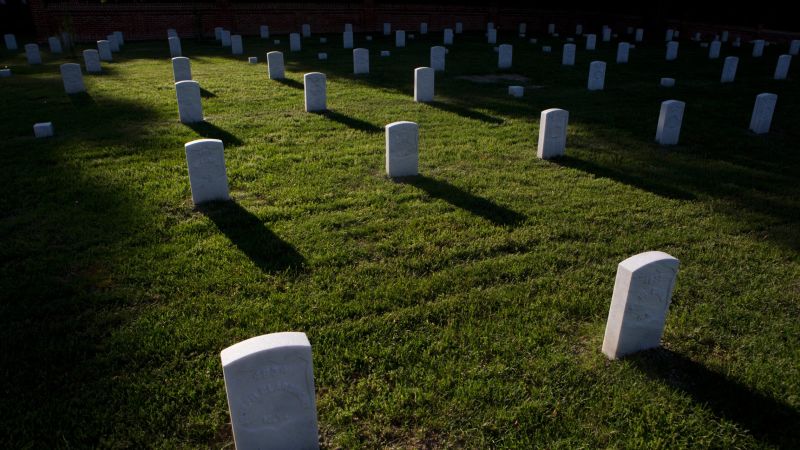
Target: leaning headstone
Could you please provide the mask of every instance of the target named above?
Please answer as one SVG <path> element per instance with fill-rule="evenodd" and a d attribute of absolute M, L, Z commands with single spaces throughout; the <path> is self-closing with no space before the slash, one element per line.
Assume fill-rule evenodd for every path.
<path fill-rule="evenodd" d="M 629 57 L 630 44 L 626 42 L 620 42 L 617 49 L 616 60 L 617 63 L 628 63 Z"/>
<path fill-rule="evenodd" d="M 326 78 L 325 74 L 317 72 L 313 72 L 304 74 L 304 88 L 305 108 L 306 112 L 311 112 L 324 111 L 327 109 L 326 102 Z"/>
<path fill-rule="evenodd" d="M 193 204 L 197 205 L 212 201 L 230 201 L 224 155 L 224 146 L 222 140 L 212 139 L 200 139 L 185 143 L 185 152 L 187 163 Z"/>
<path fill-rule="evenodd" d="M 588 83 L 588 90 L 592 91 L 597 90 L 604 90 L 604 82 L 606 67 L 606 63 L 602 61 L 594 61 L 590 63 L 590 67 Z"/>
<path fill-rule="evenodd" d="M 28 64 L 33 65 L 37 65 L 42 63 L 41 56 L 38 45 L 34 43 L 25 45 L 25 51 Z"/>
<path fill-rule="evenodd" d="M 455 27 L 455 33 L 458 34 L 462 34 L 463 32 L 463 23 L 461 22 L 456 22 Z"/>
<path fill-rule="evenodd" d="M 791 61 L 792 57 L 790 54 L 785 54 L 779 56 L 774 74 L 774 80 L 783 80 L 787 79 Z"/>
<path fill-rule="evenodd" d="M 522 86 L 509 86 L 508 89 L 508 94 L 514 97 L 523 97 L 524 93 L 524 87 Z"/>
<path fill-rule="evenodd" d="M 566 132 L 568 123 L 569 115 L 568 111 L 556 108 L 541 111 L 537 152 L 537 156 L 541 159 L 548 159 L 564 155 L 566 144 Z"/>
<path fill-rule="evenodd" d="M 168 39 L 170 54 L 171 57 L 182 57 L 182 51 L 181 42 L 179 37 L 169 37 Z M 99 46 L 100 41 L 98 41 Z M 101 54 L 102 56 L 102 51 Z"/>
<path fill-rule="evenodd" d="M 94 49 L 88 49 L 83 51 L 84 62 L 87 73 L 101 73 L 102 70 L 98 51 Z"/>
<path fill-rule="evenodd" d="M 221 41 L 222 37 L 223 28 L 221 27 L 215 27 L 214 30 L 215 40 L 220 41 Z"/>
<path fill-rule="evenodd" d="M 497 33 L 496 29 L 489 29 L 487 33 L 487 42 L 490 44 L 496 44 L 497 37 Z"/>
<path fill-rule="evenodd" d="M 685 103 L 677 100 L 669 100 L 662 102 L 660 112 L 657 128 L 656 141 L 662 145 L 676 145 L 679 139 L 683 116 L 685 107 Z"/>
<path fill-rule="evenodd" d="M 643 40 L 643 34 L 644 30 L 641 28 L 637 28 L 635 34 L 635 42 L 642 42 Z"/>
<path fill-rule="evenodd" d="M 391 24 L 389 23 L 383 23 L 383 35 L 388 36 L 391 34 Z"/>
<path fill-rule="evenodd" d="M 582 35 L 583 31 L 583 27 L 582 24 L 577 24 L 576 27 L 575 34 L 578 36 Z"/>
<path fill-rule="evenodd" d="M 769 131 L 777 100 L 777 95 L 770 93 L 764 93 L 757 95 L 756 100 L 752 114 L 749 129 L 756 134 L 764 134 Z"/>
<path fill-rule="evenodd" d="M 610 359 L 617 359 L 629 354 L 659 346 L 679 267 L 679 260 L 663 252 L 653 251 L 639 254 L 624 260 L 618 265 L 614 289 L 601 351 Z"/>
<path fill-rule="evenodd" d="M 311 36 L 311 31 L 310 24 L 303 24 L 301 27 L 301 29 L 302 37 L 307 38 Z"/>
<path fill-rule="evenodd" d="M 575 64 L 575 60 L 576 46 L 575 44 L 568 43 L 563 45 L 562 65 L 567 65 L 571 66 Z"/>
<path fill-rule="evenodd" d="M 101 61 L 113 61 L 112 51 L 111 53 L 110 43 L 106 40 L 100 40 L 96 42 L 99 55 Z M 172 48 L 171 44 L 170 46 L 171 50 Z M 181 56 L 179 54 L 175 56 Z"/>
<path fill-rule="evenodd" d="M 311 344 L 304 333 L 289 332 L 263 335 L 243 341 L 221 351 L 222 366 L 236 450 L 258 449 L 263 450 L 319 449 Z"/>
<path fill-rule="evenodd" d="M 231 45 L 231 34 L 230 30 L 226 30 L 224 28 L 221 34 L 221 45 L 224 47 L 230 47 Z"/>
<path fill-rule="evenodd" d="M 430 66 L 436 71 L 445 71 L 445 47 L 439 46 L 435 46 L 430 48 Z"/>
<path fill-rule="evenodd" d="M 4 78 L 11 77 L 12 74 L 11 69 L 5 68 L 7 69 L 0 69 L 0 78 Z"/>
<path fill-rule="evenodd" d="M 730 56 L 725 58 L 721 78 L 721 83 L 726 83 L 734 81 L 737 69 L 738 63 L 738 57 Z"/>
<path fill-rule="evenodd" d="M 596 48 L 596 35 L 594 34 L 588 34 L 584 37 L 586 37 L 586 50 L 595 50 Z"/>
<path fill-rule="evenodd" d="M 414 102 L 429 102 L 433 101 L 434 95 L 434 91 L 435 69 L 428 67 L 420 67 L 415 69 L 414 74 Z"/>
<path fill-rule="evenodd" d="M 428 24 L 424 22 L 423 21 L 420 25 L 419 31 L 421 35 L 424 35 L 428 33 Z"/>
<path fill-rule="evenodd" d="M 321 52 L 319 53 L 318 54 L 318 60 L 327 60 L 328 55 L 327 54 L 326 52 Z"/>
<path fill-rule="evenodd" d="M 504 69 L 511 68 L 512 64 L 512 45 L 508 44 L 503 44 L 499 46 L 498 55 L 498 69 Z"/>
<path fill-rule="evenodd" d="M 795 39 L 790 42 L 789 50 L 789 54 L 795 56 L 799 54 L 800 52 L 800 39 Z"/>
<path fill-rule="evenodd" d="M 453 30 L 449 28 L 445 28 L 443 32 L 443 45 L 453 45 Z"/>
<path fill-rule="evenodd" d="M 346 49 L 352 49 L 354 44 L 353 43 L 353 32 L 351 31 L 345 31 L 343 34 L 343 47 Z"/>
<path fill-rule="evenodd" d="M 251 64 L 257 64 L 258 62 L 258 58 L 256 57 L 248 57 L 248 63 Z"/>
<path fill-rule="evenodd" d="M 302 50 L 301 49 L 301 42 L 300 35 L 297 33 L 291 33 L 289 37 L 290 37 L 290 51 L 294 52 Z"/>
<path fill-rule="evenodd" d="M 65 91 L 68 94 L 74 94 L 87 91 L 84 84 L 80 65 L 75 63 L 67 63 L 60 66 L 60 70 Z"/>
<path fill-rule="evenodd" d="M 661 78 L 660 81 L 660 86 L 663 87 L 674 87 L 676 82 L 674 78 Z"/>
<path fill-rule="evenodd" d="M 354 74 L 369 74 L 369 53 L 368 49 L 358 48 L 353 50 L 353 60 Z"/>
<path fill-rule="evenodd" d="M 765 41 L 760 39 L 758 40 L 754 40 L 753 43 L 753 47 L 752 56 L 755 57 L 761 57 L 763 54 L 764 47 L 765 45 Z"/>
<path fill-rule="evenodd" d="M 678 54 L 679 42 L 675 41 L 671 41 L 667 43 L 665 59 L 668 61 L 672 61 L 677 59 Z"/>
<path fill-rule="evenodd" d="M 283 53 L 279 51 L 272 51 L 267 53 L 268 74 L 270 79 L 274 80 L 285 79 L 285 73 Z"/>
<path fill-rule="evenodd" d="M 264 39 L 268 39 L 270 35 L 269 30 L 269 26 L 265 25 L 261 25 L 259 30 L 260 32 L 260 38 Z"/>
<path fill-rule="evenodd" d="M 119 43 L 116 37 L 112 34 L 108 35 L 106 39 L 109 43 L 112 53 L 115 52 L 119 52 L 120 48 Z"/>
<path fill-rule="evenodd" d="M 8 51 L 9 50 L 17 50 L 18 48 L 16 38 L 14 34 L 6 34 L 4 35 L 5 45 Z"/>
<path fill-rule="evenodd" d="M 709 59 L 716 59 L 720 57 L 721 43 L 721 41 L 715 40 L 710 43 L 709 48 L 709 53 L 708 55 Z"/>
<path fill-rule="evenodd" d="M 38 123 L 34 124 L 33 128 L 34 132 L 34 136 L 37 138 L 52 137 L 54 134 L 54 128 L 52 122 L 44 122 L 42 123 Z"/>
<path fill-rule="evenodd" d="M 189 58 L 185 57 L 175 57 L 170 61 L 172 61 L 174 80 L 176 82 L 190 80 L 192 80 L 191 63 Z"/>
<path fill-rule="evenodd" d="M 58 54 L 62 53 L 62 47 L 61 42 L 58 37 L 53 36 L 48 38 L 48 43 L 50 52 L 53 53 Z"/>
<path fill-rule="evenodd" d="M 400 48 L 405 47 L 406 43 L 406 39 L 405 32 L 404 30 L 397 30 L 395 33 L 395 43 L 396 47 Z"/>
<path fill-rule="evenodd" d="M 386 172 L 389 177 L 397 177 L 414 176 L 418 175 L 418 170 L 419 154 L 418 147 L 419 135 L 417 123 L 406 121 L 400 121 L 385 125 L 385 131 L 386 151 L 385 156 Z"/>
<path fill-rule="evenodd" d="M 175 84 L 179 115 L 179 118 L 182 123 L 195 123 L 204 121 L 201 100 L 200 85 L 196 81 L 188 80 L 177 82 Z"/>
<path fill-rule="evenodd" d="M 233 55 L 239 55 L 243 54 L 243 50 L 242 37 L 241 35 L 231 35 L 231 51 Z"/>

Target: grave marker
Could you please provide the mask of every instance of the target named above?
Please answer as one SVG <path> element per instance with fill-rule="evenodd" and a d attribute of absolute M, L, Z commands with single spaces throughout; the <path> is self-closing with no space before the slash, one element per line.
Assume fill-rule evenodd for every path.
<path fill-rule="evenodd" d="M 419 137 L 418 126 L 415 122 L 402 121 L 386 124 L 385 129 L 386 153 L 385 152 L 386 165 L 386 172 L 389 177 L 401 177 L 418 175 L 418 170 L 419 154 L 418 147 Z"/>
<path fill-rule="evenodd" d="M 551 108 L 541 112 L 540 120 L 537 155 L 541 159 L 549 159 L 560 156 L 565 155 L 566 139 L 566 132 L 568 124 L 569 114 L 566 110 L 555 108 Z"/>
<path fill-rule="evenodd" d="M 224 146 L 222 140 L 212 139 L 200 139 L 185 143 L 185 149 L 192 199 L 195 205 L 213 201 L 230 201 L 224 155 Z"/>

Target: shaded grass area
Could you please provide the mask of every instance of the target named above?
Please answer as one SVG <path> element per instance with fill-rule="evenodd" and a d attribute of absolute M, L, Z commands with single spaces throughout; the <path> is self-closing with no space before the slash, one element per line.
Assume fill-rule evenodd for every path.
<path fill-rule="evenodd" d="M 255 334 L 293 330 L 306 332 L 313 346 L 321 438 L 325 448 L 530 447 L 797 447 L 800 404 L 800 262 L 798 258 L 800 156 L 797 151 L 800 87 L 770 79 L 779 48 L 769 47 L 763 60 L 752 60 L 747 47 L 722 51 L 742 58 L 734 85 L 717 84 L 723 60 L 708 61 L 705 49 L 683 41 L 678 62 L 664 62 L 662 43 L 638 46 L 627 65 L 613 64 L 615 46 L 600 43 L 597 52 L 579 51 L 576 67 L 561 67 L 558 43 L 550 56 L 526 41 L 501 34 L 499 42 L 514 43 L 514 69 L 496 71 L 496 55 L 480 36 L 459 36 L 447 56 L 447 72 L 436 74 L 436 103 L 413 104 L 413 68 L 428 64 L 429 47 L 441 37 L 434 33 L 399 50 L 377 33 L 372 44 L 357 36 L 356 45 L 371 48 L 371 75 L 353 76 L 350 50 L 338 49 L 340 36 L 330 36 L 327 47 L 306 39 L 299 54 L 257 39 L 246 39 L 244 57 L 234 58 L 212 43 L 183 40 L 183 48 L 203 89 L 205 123 L 189 127 L 178 123 L 167 43 L 129 43 L 100 76 L 85 76 L 88 95 L 64 96 L 57 65 L 79 55 L 56 58 L 43 52 L 45 65 L 29 68 L 20 54 L 1 53 L 15 76 L 0 80 L 3 194 L 0 198 L 0 275 L 1 441 L 10 447 L 222 447 L 232 443 L 218 351 Z M 662 349 L 610 364 L 599 352 L 617 264 L 629 255 L 659 249 L 680 258 L 681 266 Z M 203 137 L 223 139 L 233 203 L 192 206 L 182 144 Z M 392 182 L 384 176 L 384 124 L 408 119 L 420 123 L 421 176 Z M 570 110 L 567 156 L 551 163 L 535 159 L 539 112 L 552 106 Z M 679 146 L 666 149 L 653 143 L 660 101 L 674 98 L 688 102 Z M 328 75 L 328 112 L 310 115 L 303 111 L 302 73 L 315 70 Z M 757 137 L 746 131 L 756 93 L 775 92 L 779 97 L 771 134 Z M 506 96 L 507 84 L 477 84 L 457 76 L 517 73 L 530 79 L 523 99 Z M 248 65 L 245 57 L 276 49 L 285 51 L 288 81 L 269 81 L 265 64 Z M 594 58 L 609 62 L 605 92 L 586 92 L 588 65 Z M 56 137 L 33 140 L 32 123 L 53 120 Z M 678 79 L 674 90 L 657 87 L 662 75 Z M 380 49 L 392 49 L 392 57 L 378 57 Z M 315 59 L 324 47 L 328 61 Z"/>

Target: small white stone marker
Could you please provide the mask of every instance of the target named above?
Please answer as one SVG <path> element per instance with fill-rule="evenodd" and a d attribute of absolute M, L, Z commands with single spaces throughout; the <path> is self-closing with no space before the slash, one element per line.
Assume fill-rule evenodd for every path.
<path fill-rule="evenodd" d="M 53 36 L 48 38 L 48 43 L 50 52 L 53 53 L 58 54 L 62 53 L 62 47 L 61 42 L 58 37 Z"/>
<path fill-rule="evenodd" d="M 732 46 L 736 48 L 742 47 L 741 46 L 741 39 L 742 38 L 738 37 L 733 41 Z"/>
<path fill-rule="evenodd" d="M 612 37 L 612 30 L 609 28 L 604 28 L 602 32 L 602 38 L 603 42 L 610 42 Z"/>
<path fill-rule="evenodd" d="M 18 45 L 14 34 L 5 34 L 4 37 L 5 45 L 8 51 L 9 50 L 16 50 L 18 49 Z"/>
<path fill-rule="evenodd" d="M 353 50 L 353 60 L 354 74 L 369 74 L 369 50 L 362 48 L 358 48 Z"/>
<path fill-rule="evenodd" d="M 248 57 L 248 63 L 251 64 L 257 64 L 258 62 L 258 58 L 256 57 Z"/>
<path fill-rule="evenodd" d="M 204 119 L 202 110 L 200 84 L 195 81 L 189 80 L 176 82 L 175 86 L 178 105 L 179 118 L 182 123 L 192 123 L 203 122 Z"/>
<path fill-rule="evenodd" d="M 499 46 L 498 55 L 498 69 L 507 69 L 512 67 L 512 53 L 513 49 L 511 44 L 503 44 Z"/>
<path fill-rule="evenodd" d="M 221 43 L 223 47 L 230 47 L 231 45 L 231 34 L 230 30 L 226 30 L 224 28 L 221 34 Z"/>
<path fill-rule="evenodd" d="M 389 23 L 383 23 L 383 35 L 388 36 L 391 34 L 391 24 Z"/>
<path fill-rule="evenodd" d="M 800 52 L 800 39 L 795 39 L 790 42 L 789 50 L 789 54 L 795 56 L 799 54 Z"/>
<path fill-rule="evenodd" d="M 635 42 L 642 42 L 643 40 L 643 36 L 644 30 L 641 28 L 637 28 L 635 34 Z"/>
<path fill-rule="evenodd" d="M 269 30 L 269 26 L 265 25 L 261 25 L 260 28 L 260 38 L 264 39 L 268 39 L 270 35 Z"/>
<path fill-rule="evenodd" d="M 83 51 L 84 62 L 87 73 L 100 73 L 102 72 L 100 60 L 98 51 L 94 49 L 88 49 Z"/>
<path fill-rule="evenodd" d="M 431 102 L 434 98 L 434 93 L 435 69 L 428 67 L 419 67 L 414 70 L 414 102 Z"/>
<path fill-rule="evenodd" d="M 734 82 L 739 60 L 738 57 L 730 56 L 725 58 L 721 78 L 721 83 Z"/>
<path fill-rule="evenodd" d="M 555 34 L 555 24 L 551 23 L 549 24 L 548 25 L 548 34 Z"/>
<path fill-rule="evenodd" d="M 107 40 L 108 40 L 112 53 L 115 53 L 120 51 L 120 46 L 118 41 L 116 37 L 113 34 L 107 35 L 106 41 Z"/>
<path fill-rule="evenodd" d="M 463 23 L 461 22 L 456 22 L 455 27 L 455 33 L 458 34 L 462 34 L 463 32 Z"/>
<path fill-rule="evenodd" d="M 279 51 L 272 51 L 267 53 L 268 74 L 270 79 L 274 80 L 285 79 L 285 74 L 283 53 Z"/>
<path fill-rule="evenodd" d="M 263 335 L 243 341 L 223 350 L 221 357 L 236 450 L 252 450 L 319 449 L 319 444 L 311 345 L 304 333 L 286 332 Z"/>
<path fill-rule="evenodd" d="M 168 40 L 170 53 L 171 57 L 178 57 L 182 56 L 182 51 L 180 38 L 176 37 L 169 37 Z M 100 42 L 104 41 L 98 41 L 98 47 L 100 46 Z M 101 60 L 102 58 L 102 50 L 101 52 Z"/>
<path fill-rule="evenodd" d="M 311 36 L 311 29 L 310 24 L 302 24 L 301 29 L 302 37 L 307 38 Z"/>
<path fill-rule="evenodd" d="M 37 138 L 52 137 L 54 134 L 54 128 L 52 122 L 44 122 L 42 123 L 38 123 L 34 124 L 33 128 L 34 132 L 34 136 Z"/>
<path fill-rule="evenodd" d="M 318 41 L 322 44 L 326 44 L 327 42 L 327 38 L 325 37 L 320 37 L 320 41 Z"/>
<path fill-rule="evenodd" d="M 191 63 L 189 58 L 185 57 L 173 57 L 172 60 L 173 73 L 175 82 L 183 81 L 192 80 Z"/>
<path fill-rule="evenodd" d="M 779 80 L 783 80 L 787 79 L 791 61 L 792 57 L 790 54 L 785 54 L 779 56 L 774 74 L 774 79 Z"/>
<path fill-rule="evenodd" d="M 524 93 L 524 87 L 522 86 L 509 86 L 508 89 L 508 94 L 514 97 L 523 97 Z"/>
<path fill-rule="evenodd" d="M 289 37 L 290 39 L 290 51 L 293 52 L 300 51 L 301 49 L 301 42 L 300 35 L 297 33 L 291 33 Z"/>
<path fill-rule="evenodd" d="M 380 51 L 380 56 L 383 57 L 387 57 L 391 55 L 391 52 L 386 50 L 382 50 L 384 51 Z"/>
<path fill-rule="evenodd" d="M 353 32 L 351 31 L 345 31 L 343 34 L 343 47 L 346 49 L 352 49 L 354 44 L 353 39 Z"/>
<path fill-rule="evenodd" d="M 4 78 L 11 77 L 12 74 L 11 69 L 7 69 L 0 69 L 0 78 Z"/>
<path fill-rule="evenodd" d="M 418 145 L 419 137 L 418 126 L 416 123 L 407 121 L 401 121 L 388 124 L 385 127 L 386 151 L 386 172 L 389 177 L 401 177 L 418 175 L 418 168 L 419 156 Z"/>
<path fill-rule="evenodd" d="M 490 44 L 496 44 L 497 38 L 497 33 L 496 29 L 489 29 L 487 33 L 487 42 Z"/>
<path fill-rule="evenodd" d="M 721 41 L 715 40 L 710 43 L 709 48 L 709 53 L 708 55 L 709 59 L 718 59 L 720 56 L 721 45 Z"/>
<path fill-rule="evenodd" d="M 520 23 L 518 26 L 518 33 L 523 35 L 526 34 L 527 30 L 527 24 L 525 23 Z"/>
<path fill-rule="evenodd" d="M 566 134 L 569 116 L 568 111 L 556 108 L 551 108 L 541 112 L 538 141 L 537 156 L 541 159 L 549 159 L 564 155 L 566 146 Z"/>
<path fill-rule="evenodd" d="M 25 51 L 28 64 L 33 65 L 37 65 L 42 63 L 41 56 L 38 45 L 34 43 L 25 45 Z"/>
<path fill-rule="evenodd" d="M 729 31 L 725 30 L 723 30 L 721 34 L 721 41 L 723 42 L 727 42 L 729 39 Z"/>
<path fill-rule="evenodd" d="M 668 309 L 670 304 L 679 266 L 679 260 L 665 253 L 656 251 L 650 251 L 633 256 L 623 261 L 618 265 L 615 283 L 602 348 L 602 352 L 611 360 L 640 351 L 658 347 L 662 336 Z"/>
<path fill-rule="evenodd" d="M 220 41 L 221 41 L 223 29 L 223 27 L 215 27 L 214 30 L 215 40 Z"/>
<path fill-rule="evenodd" d="M 594 34 L 588 34 L 584 37 L 586 37 L 586 50 L 595 50 L 596 48 L 596 35 Z"/>
<path fill-rule="evenodd" d="M 575 64 L 575 60 L 576 46 L 575 44 L 567 43 L 569 44 L 564 44 L 563 48 L 562 61 L 562 65 L 566 65 L 571 66 Z"/>
<path fill-rule="evenodd" d="M 231 53 L 234 55 L 239 55 L 243 54 L 243 50 L 242 35 L 231 35 Z"/>
<path fill-rule="evenodd" d="M 277 39 L 276 38 L 273 42 L 274 45 L 279 45 L 281 44 L 281 40 Z"/>
<path fill-rule="evenodd" d="M 428 32 L 428 24 L 425 22 L 421 22 L 420 25 L 419 29 L 419 33 L 422 35 L 426 35 Z"/>
<path fill-rule="evenodd" d="M 226 171 L 223 141 L 215 139 L 200 139 L 185 143 L 185 151 L 189 175 L 192 200 L 195 205 L 213 201 L 226 201 L 230 200 Z"/>
<path fill-rule="evenodd" d="M 430 66 L 436 71 L 445 71 L 445 47 L 439 46 L 435 46 L 430 48 Z"/>
<path fill-rule="evenodd" d="M 660 86 L 663 87 L 674 87 L 675 85 L 675 79 L 673 78 L 666 78 L 666 77 L 660 79 Z"/>
<path fill-rule="evenodd" d="M 318 59 L 321 60 L 327 60 L 328 56 L 327 53 L 323 52 L 319 52 L 321 53 L 318 53 Z"/>
<path fill-rule="evenodd" d="M 777 100 L 777 95 L 770 93 L 764 93 L 757 95 L 751 118 L 749 129 L 756 134 L 764 134 L 768 132 L 770 128 L 773 115 Z"/>
<path fill-rule="evenodd" d="M 453 45 L 453 30 L 449 28 L 445 28 L 443 32 L 443 45 Z"/>
<path fill-rule="evenodd" d="M 765 46 L 765 41 L 760 39 L 758 40 L 754 40 L 753 43 L 753 47 L 752 56 L 755 57 L 760 57 L 763 55 L 763 51 Z"/>
<path fill-rule="evenodd" d="M 590 66 L 588 84 L 588 90 L 592 91 L 597 90 L 604 90 L 604 82 L 606 67 L 606 63 L 602 61 L 594 61 L 590 63 Z"/>
<path fill-rule="evenodd" d="M 405 32 L 404 30 L 397 30 L 395 33 L 395 46 L 399 48 L 401 48 L 405 47 L 406 43 L 406 39 Z"/>
<path fill-rule="evenodd" d="M 685 106 L 685 103 L 677 100 L 668 100 L 662 102 L 658 121 L 656 137 L 656 142 L 662 145 L 677 145 L 679 140 L 680 133 Z"/>
<path fill-rule="evenodd" d="M 668 61 L 672 61 L 677 59 L 678 54 L 679 42 L 675 41 L 671 41 L 667 43 L 665 59 Z"/>
<path fill-rule="evenodd" d="M 542 46 L 542 51 L 545 53 L 551 53 L 552 51 L 552 50 L 551 46 Z"/>
<path fill-rule="evenodd" d="M 313 72 L 304 74 L 304 86 L 305 108 L 306 112 L 313 112 L 324 111 L 327 109 L 326 102 L 326 78 L 325 74 L 317 72 Z"/>
<path fill-rule="evenodd" d="M 673 29 L 667 29 L 665 35 L 665 41 L 672 41 L 674 37 L 674 33 L 675 33 Z"/>
<path fill-rule="evenodd" d="M 617 47 L 616 62 L 619 63 L 628 63 L 629 57 L 630 44 L 626 42 L 620 42 Z"/>
<path fill-rule="evenodd" d="M 84 84 L 80 65 L 75 63 L 67 63 L 60 66 L 60 70 L 65 91 L 68 94 L 73 94 L 87 91 Z"/>
<path fill-rule="evenodd" d="M 582 35 L 583 31 L 583 27 L 582 24 L 577 24 L 576 27 L 575 34 L 579 36 Z"/>

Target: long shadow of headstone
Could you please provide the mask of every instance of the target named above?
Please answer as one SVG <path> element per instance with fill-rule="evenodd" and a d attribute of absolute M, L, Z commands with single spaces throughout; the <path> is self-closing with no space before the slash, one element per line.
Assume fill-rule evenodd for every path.
<path fill-rule="evenodd" d="M 357 118 L 345 115 L 333 110 L 327 110 L 316 113 L 336 122 L 340 123 L 354 129 L 371 133 L 375 133 L 383 131 L 383 128 Z"/>
<path fill-rule="evenodd" d="M 211 123 L 203 121 L 205 122 L 187 123 L 186 125 L 197 133 L 203 138 L 221 140 L 227 146 L 238 146 L 243 144 L 243 141 L 231 133 Z"/>

